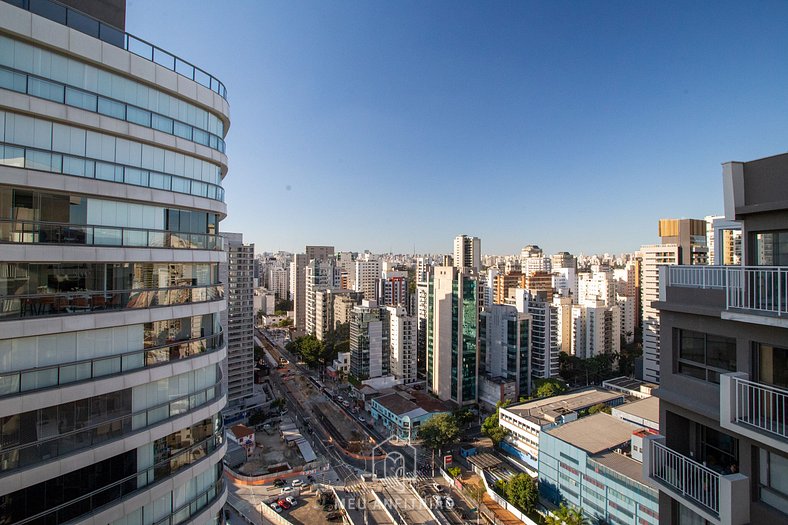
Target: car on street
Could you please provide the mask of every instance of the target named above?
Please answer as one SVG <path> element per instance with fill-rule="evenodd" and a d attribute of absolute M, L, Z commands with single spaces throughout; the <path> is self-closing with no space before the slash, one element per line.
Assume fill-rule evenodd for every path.
<path fill-rule="evenodd" d="M 275 502 L 274 502 L 270 504 L 270 506 L 271 508 L 278 513 L 280 513 L 282 512 L 282 508 Z"/>
<path fill-rule="evenodd" d="M 337 395 L 336 398 L 339 402 L 343 401 L 343 397 L 341 395 Z"/>
<path fill-rule="evenodd" d="M 343 401 L 342 400 L 342 405 L 346 408 L 347 408 L 351 405 L 350 404 L 347 400 Z"/>
<path fill-rule="evenodd" d="M 279 488 L 283 487 L 287 484 L 286 483 L 282 478 L 276 478 L 273 482 L 273 486 Z"/>
<path fill-rule="evenodd" d="M 297 505 L 297 501 L 294 497 L 290 496 L 288 496 L 284 499 L 292 506 L 296 506 Z"/>
<path fill-rule="evenodd" d="M 303 485 L 303 481 L 300 479 L 295 479 L 291 482 L 291 486 L 294 487 L 299 487 Z"/>
<path fill-rule="evenodd" d="M 293 491 L 293 488 L 289 486 L 284 486 L 286 487 L 282 487 L 280 492 L 281 494 L 285 494 L 289 493 Z"/>
<path fill-rule="evenodd" d="M 436 492 L 441 492 L 443 491 L 443 487 L 437 483 L 432 483 L 431 486 Z"/>
<path fill-rule="evenodd" d="M 453 508 L 455 504 L 454 499 L 450 496 L 445 496 L 443 500 L 444 507 L 447 508 Z"/>
<path fill-rule="evenodd" d="M 358 417 L 358 421 L 365 424 L 366 420 L 363 416 L 359 416 L 361 417 Z"/>

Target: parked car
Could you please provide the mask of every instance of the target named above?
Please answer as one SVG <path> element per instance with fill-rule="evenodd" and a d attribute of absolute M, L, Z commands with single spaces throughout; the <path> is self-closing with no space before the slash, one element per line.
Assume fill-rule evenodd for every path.
<path fill-rule="evenodd" d="M 347 408 L 348 406 L 349 408 L 350 404 L 347 400 L 343 401 L 342 400 L 342 405 Z"/>
<path fill-rule="evenodd" d="M 455 504 L 454 499 L 450 496 L 445 496 L 443 501 L 445 509 L 446 508 L 453 508 Z"/>
<path fill-rule="evenodd" d="M 282 512 L 282 508 L 275 502 L 274 502 L 270 504 L 270 507 L 278 513 L 280 513 Z"/>
<path fill-rule="evenodd" d="M 289 493 L 293 491 L 293 488 L 289 486 L 284 486 L 286 487 L 282 487 L 280 492 L 281 494 L 285 494 Z"/>
<path fill-rule="evenodd" d="M 287 499 L 281 499 L 277 501 L 277 503 L 282 509 L 287 510 L 292 506 L 285 500 Z"/>
<path fill-rule="evenodd" d="M 359 416 L 361 417 L 358 417 L 358 421 L 365 424 L 366 420 L 363 416 Z"/>
<path fill-rule="evenodd" d="M 288 496 L 284 499 L 292 506 L 296 506 L 298 502 L 297 501 L 294 497 L 290 496 Z"/>
<path fill-rule="evenodd" d="M 291 482 L 291 486 L 294 487 L 299 487 L 303 485 L 303 481 L 300 479 L 295 479 Z"/>
<path fill-rule="evenodd" d="M 337 394 L 336 399 L 341 402 L 342 400 L 343 402 L 343 396 L 339 395 L 338 396 Z"/>
<path fill-rule="evenodd" d="M 329 521 L 338 521 L 342 519 L 342 515 L 341 512 L 335 511 L 330 513 L 325 518 Z"/>
<path fill-rule="evenodd" d="M 285 486 L 286 484 L 286 482 L 281 478 L 276 478 L 273 482 L 274 487 L 280 488 Z"/>
<path fill-rule="evenodd" d="M 441 492 L 443 491 L 443 487 L 437 483 L 432 483 L 431 487 L 437 492 Z"/>

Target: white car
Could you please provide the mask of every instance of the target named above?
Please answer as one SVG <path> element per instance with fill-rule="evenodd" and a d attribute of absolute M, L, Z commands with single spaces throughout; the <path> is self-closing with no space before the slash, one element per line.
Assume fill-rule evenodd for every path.
<path fill-rule="evenodd" d="M 336 399 L 341 402 L 342 400 L 343 402 L 343 396 L 339 395 L 338 396 L 337 394 Z"/>
<path fill-rule="evenodd" d="M 282 508 L 277 504 L 279 503 L 273 502 L 275 503 L 271 503 L 269 506 L 278 513 L 280 513 L 282 512 Z"/>
<path fill-rule="evenodd" d="M 437 492 L 441 492 L 443 491 L 443 487 L 437 483 L 432 483 L 431 487 Z"/>
<path fill-rule="evenodd" d="M 453 508 L 455 504 L 453 499 L 449 496 L 445 496 L 443 502 L 445 508 Z"/>
<path fill-rule="evenodd" d="M 294 479 L 291 483 L 292 487 L 299 487 L 303 485 L 303 481 L 300 479 Z"/>
<path fill-rule="evenodd" d="M 363 417 L 358 417 L 358 421 L 362 423 L 365 423 L 366 421 L 367 420 Z"/>
<path fill-rule="evenodd" d="M 280 490 L 280 494 L 285 494 L 289 493 L 293 491 L 293 488 L 289 486 L 285 486 Z"/>
<path fill-rule="evenodd" d="M 350 404 L 349 402 L 345 400 L 346 401 L 342 401 L 342 405 L 347 408 L 348 406 L 349 408 Z"/>
<path fill-rule="evenodd" d="M 288 496 L 284 499 L 292 506 L 296 506 L 298 502 L 295 498 L 291 496 Z"/>

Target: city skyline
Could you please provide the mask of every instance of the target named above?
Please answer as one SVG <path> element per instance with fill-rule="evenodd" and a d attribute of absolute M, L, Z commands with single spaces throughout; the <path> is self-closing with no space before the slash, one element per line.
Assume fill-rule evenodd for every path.
<path fill-rule="evenodd" d="M 760 158 L 781 151 L 788 124 L 777 118 L 787 103 L 777 90 L 788 76 L 788 67 L 778 53 L 788 42 L 783 25 L 788 6 L 774 3 L 716 5 L 713 12 L 696 5 L 633 6 L 623 3 L 392 4 L 242 3 L 230 11 L 220 4 L 131 1 L 128 10 L 128 29 L 185 57 L 199 57 L 199 65 L 233 87 L 231 99 L 234 120 L 227 151 L 232 160 L 226 185 L 228 206 L 234 210 L 222 228 L 241 232 L 260 249 L 296 251 L 306 244 L 335 244 L 337 248 L 406 253 L 447 251 L 446 240 L 464 232 L 482 237 L 484 253 L 515 253 L 524 242 L 538 244 L 548 252 L 627 252 L 657 240 L 656 222 L 661 217 L 696 218 L 722 213 L 721 162 L 743 158 Z M 386 213 L 399 218 L 387 221 L 401 225 L 380 236 L 374 215 Z M 216 26 L 234 28 L 221 39 L 205 38 Z M 735 34 L 719 30 L 737 26 Z"/>

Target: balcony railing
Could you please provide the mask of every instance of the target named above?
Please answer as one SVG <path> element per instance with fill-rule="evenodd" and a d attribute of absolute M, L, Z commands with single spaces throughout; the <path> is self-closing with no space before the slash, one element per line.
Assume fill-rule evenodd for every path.
<path fill-rule="evenodd" d="M 672 450 L 660 442 L 651 440 L 650 445 L 650 471 L 651 477 L 666 485 L 682 496 L 710 511 L 715 515 L 719 515 L 720 505 L 720 481 L 721 475 L 697 462 Z"/>
<path fill-rule="evenodd" d="M 52 0 L 5 0 L 6 2 L 81 32 L 117 47 L 121 48 L 164 67 L 178 74 L 196 82 L 218 94 L 223 98 L 227 98 L 226 88 L 220 81 L 208 73 L 175 55 L 130 34 L 124 32 L 116 28 L 75 9 L 71 8 Z"/>
<path fill-rule="evenodd" d="M 221 251 L 225 248 L 221 235 L 174 232 L 149 229 L 47 222 L 0 219 L 0 243 L 45 244 L 60 244 L 117 247 L 169 248 L 176 249 L 200 249 Z"/>
<path fill-rule="evenodd" d="M 0 296 L 0 321 L 15 319 L 31 316 L 49 316 L 82 314 L 129 309 L 145 309 L 155 307 L 214 301 L 224 299 L 224 287 L 221 283 L 214 285 L 148 289 L 111 291 L 91 291 L 61 292 L 42 294 Z"/>
<path fill-rule="evenodd" d="M 719 289 L 725 292 L 725 309 L 751 311 L 778 316 L 788 315 L 788 267 L 744 266 L 666 266 L 666 287 L 684 287 L 700 289 Z"/>
<path fill-rule="evenodd" d="M 735 391 L 734 415 L 734 423 L 748 425 L 764 432 L 776 435 L 784 439 L 788 439 L 788 430 L 785 425 L 788 413 L 788 390 L 752 381 L 739 377 L 731 377 Z"/>

